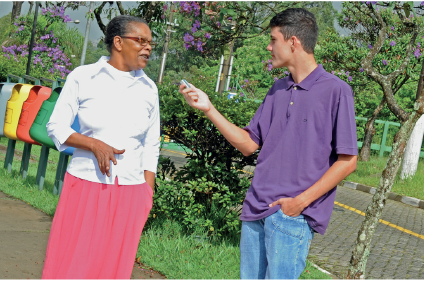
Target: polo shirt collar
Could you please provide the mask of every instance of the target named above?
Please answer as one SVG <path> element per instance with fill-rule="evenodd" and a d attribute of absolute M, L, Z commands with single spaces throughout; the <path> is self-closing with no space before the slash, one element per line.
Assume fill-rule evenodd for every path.
<path fill-rule="evenodd" d="M 319 64 L 301 83 L 297 84 L 294 81 L 291 74 L 289 75 L 287 85 L 287 90 L 295 86 L 299 87 L 305 90 L 309 91 L 313 85 L 322 75 L 326 73 L 322 65 L 323 64 Z"/>

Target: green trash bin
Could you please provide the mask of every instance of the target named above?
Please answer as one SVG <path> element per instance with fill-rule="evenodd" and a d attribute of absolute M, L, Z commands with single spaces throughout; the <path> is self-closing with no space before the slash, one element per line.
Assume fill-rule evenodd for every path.
<path fill-rule="evenodd" d="M 50 118 L 57 100 L 62 89 L 61 87 L 56 87 L 52 92 L 48 99 L 44 101 L 31 127 L 30 131 L 30 135 L 32 139 L 49 148 L 57 149 L 53 141 L 48 135 L 46 126 Z M 80 129 L 78 116 L 76 116 L 71 128 L 78 132 Z M 67 155 L 73 155 L 75 148 L 69 147 L 61 152 Z"/>
<path fill-rule="evenodd" d="M 47 146 L 45 147 L 56 149 L 55 145 L 51 138 L 48 135 L 46 126 L 49 120 L 52 113 L 57 100 L 62 89 L 61 87 L 56 87 L 52 92 L 49 98 L 43 102 L 33 123 L 30 129 L 30 135 L 32 139 L 41 144 Z"/>

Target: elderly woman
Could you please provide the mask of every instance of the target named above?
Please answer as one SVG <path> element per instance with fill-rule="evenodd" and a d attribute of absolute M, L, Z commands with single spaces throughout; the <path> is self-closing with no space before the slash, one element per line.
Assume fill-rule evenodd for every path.
<path fill-rule="evenodd" d="M 69 75 L 47 126 L 48 133 L 60 152 L 70 146 L 76 148 L 64 179 L 63 189 L 54 218 L 48 243 L 42 278 L 49 279 L 130 279 L 141 233 L 152 205 L 153 188 L 159 153 L 160 128 L 158 90 L 153 81 L 147 77 L 143 70 L 147 65 L 153 46 L 151 31 L 143 19 L 130 16 L 117 16 L 108 23 L 105 40 L 111 58 L 103 57 L 96 63 L 77 68 Z M 79 118 L 80 131 L 76 132 L 70 128 L 77 114 Z"/>

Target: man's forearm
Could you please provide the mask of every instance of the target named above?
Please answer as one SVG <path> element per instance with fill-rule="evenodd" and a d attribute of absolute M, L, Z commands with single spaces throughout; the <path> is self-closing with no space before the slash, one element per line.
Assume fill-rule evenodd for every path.
<path fill-rule="evenodd" d="M 356 169 L 357 156 L 345 155 L 339 155 L 338 159 L 316 183 L 295 198 L 301 204 L 302 208 L 305 208 L 332 189 Z"/>
<path fill-rule="evenodd" d="M 234 147 L 240 151 L 243 155 L 248 156 L 255 152 L 259 147 L 250 137 L 248 132 L 238 127 L 230 122 L 219 112 L 216 109 L 212 104 L 211 107 L 205 114 L 213 123 L 222 134 Z"/>

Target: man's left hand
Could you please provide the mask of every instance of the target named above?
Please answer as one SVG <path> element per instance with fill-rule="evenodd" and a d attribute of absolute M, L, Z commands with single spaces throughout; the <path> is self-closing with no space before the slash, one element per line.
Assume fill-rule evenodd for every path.
<path fill-rule="evenodd" d="M 300 215 L 304 208 L 299 200 L 295 198 L 280 198 L 279 200 L 275 201 L 268 206 L 272 208 L 277 205 L 281 205 L 281 209 L 284 214 L 288 216 L 295 217 Z"/>

